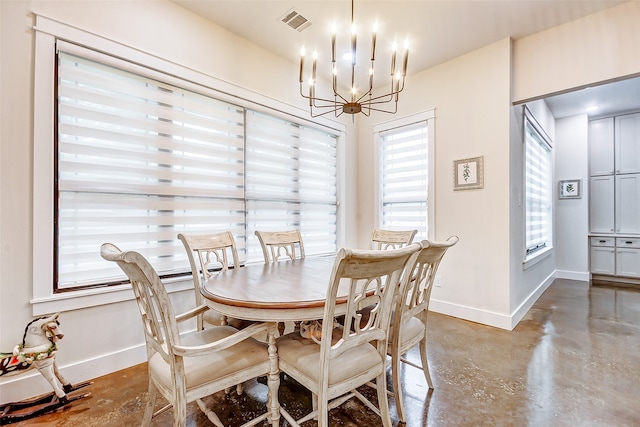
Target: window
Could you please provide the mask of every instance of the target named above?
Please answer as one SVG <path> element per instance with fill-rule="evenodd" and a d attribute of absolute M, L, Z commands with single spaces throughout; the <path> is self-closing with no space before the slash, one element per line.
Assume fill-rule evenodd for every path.
<path fill-rule="evenodd" d="M 551 144 L 548 137 L 525 109 L 524 131 L 525 137 L 525 249 L 525 261 L 533 258 L 551 248 L 552 244 L 551 209 L 552 180 L 551 171 Z"/>
<path fill-rule="evenodd" d="M 256 229 L 271 230 L 301 228 L 307 255 L 335 252 L 337 243 L 337 134 L 329 130 L 219 100 L 209 94 L 164 81 L 163 74 L 111 58 L 101 61 L 101 54 L 85 51 L 90 58 L 81 55 L 86 49 L 60 42 L 58 56 L 57 107 L 57 149 L 55 155 L 55 171 L 57 196 L 55 208 L 55 289 L 59 291 L 120 282 L 125 279 L 118 267 L 104 262 L 99 255 L 100 244 L 113 242 L 123 249 L 139 251 L 147 256 L 161 276 L 191 273 L 184 249 L 176 237 L 178 233 L 208 233 L 231 230 L 236 238 L 241 259 L 248 262 L 262 260 L 262 253 L 253 233 Z"/>
<path fill-rule="evenodd" d="M 379 149 L 378 186 L 378 227 L 393 230 L 418 229 L 414 242 L 426 239 L 432 232 L 429 226 L 432 215 L 428 213 L 432 208 L 429 203 L 430 186 L 432 193 L 433 159 L 433 133 L 429 121 L 433 122 L 433 112 L 392 122 L 375 128 Z"/>

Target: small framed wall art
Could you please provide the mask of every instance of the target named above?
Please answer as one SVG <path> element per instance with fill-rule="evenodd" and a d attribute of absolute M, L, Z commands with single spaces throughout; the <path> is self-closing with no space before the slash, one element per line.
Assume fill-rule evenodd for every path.
<path fill-rule="evenodd" d="M 484 185 L 483 156 L 469 158 L 454 161 L 454 190 L 482 189 Z"/>
<path fill-rule="evenodd" d="M 574 179 L 572 180 L 561 180 L 559 183 L 559 199 L 564 199 L 581 198 L 582 194 L 581 193 L 581 179 Z"/>

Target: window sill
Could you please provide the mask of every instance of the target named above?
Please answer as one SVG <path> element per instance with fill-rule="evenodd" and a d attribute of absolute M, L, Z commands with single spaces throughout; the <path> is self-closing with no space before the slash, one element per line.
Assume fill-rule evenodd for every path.
<path fill-rule="evenodd" d="M 133 291 L 129 284 L 125 284 L 106 288 L 100 288 L 54 294 L 48 297 L 31 300 L 33 316 L 39 316 L 59 312 L 74 310 L 108 304 L 117 303 L 134 299 Z M 193 288 L 193 280 L 189 277 L 163 281 L 169 293 L 177 292 Z"/>
<path fill-rule="evenodd" d="M 553 251 L 553 247 L 548 247 L 529 256 L 524 259 L 523 264 L 523 271 L 528 269 L 552 255 Z"/>

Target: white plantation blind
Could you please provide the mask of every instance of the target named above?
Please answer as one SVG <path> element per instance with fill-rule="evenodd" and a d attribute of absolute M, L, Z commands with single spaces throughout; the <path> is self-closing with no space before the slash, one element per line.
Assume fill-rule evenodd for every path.
<path fill-rule="evenodd" d="M 428 126 L 425 121 L 380 132 L 381 150 L 381 181 L 380 193 L 381 227 L 392 230 L 399 230 L 418 229 L 414 242 L 427 239 L 428 227 L 427 207 L 428 201 Z"/>
<path fill-rule="evenodd" d="M 289 154 L 277 146 L 261 146 L 264 139 L 281 140 L 283 131 L 278 121 L 268 121 L 259 131 L 262 136 L 248 140 L 245 135 L 245 113 L 245 108 L 164 82 L 151 69 L 148 75 L 122 61 L 122 67 L 114 66 L 114 58 L 107 59 L 110 65 L 60 50 L 58 54 L 56 183 L 56 288 L 60 290 L 117 282 L 126 278 L 116 266 L 104 262 L 99 253 L 100 244 L 111 241 L 124 250 L 138 250 L 146 256 L 162 276 L 190 272 L 185 250 L 177 237 L 177 233 L 211 233 L 229 229 L 235 236 L 241 260 L 246 260 L 248 253 L 259 253 L 259 246 L 248 251 L 247 244 L 252 242 L 254 228 L 266 229 L 277 223 L 275 217 L 297 217 L 286 225 L 310 226 L 309 236 L 324 233 L 323 238 L 335 252 L 336 154 L 335 134 L 324 147 L 327 151 L 321 155 L 312 148 L 322 132 L 306 129 L 297 136 L 303 160 L 291 164 Z M 275 182 L 265 178 L 260 162 L 252 161 L 254 168 L 247 168 L 245 156 L 250 144 L 257 144 L 260 155 L 271 159 L 265 169 L 274 172 L 279 169 L 279 178 Z M 325 159 L 324 182 L 312 182 L 311 177 L 318 174 L 314 156 Z M 311 203 L 301 210 L 300 205 L 312 201 L 331 213 L 313 222 L 318 213 Z M 245 181 L 267 183 L 246 193 L 254 195 L 251 201 L 245 197 Z M 270 158 L 268 149 L 278 150 L 280 157 Z M 297 126 L 290 123 L 285 125 L 294 130 Z M 257 179 L 248 179 L 255 172 Z M 247 231 L 248 220 L 253 226 Z"/>
<path fill-rule="evenodd" d="M 550 242 L 551 201 L 551 147 L 543 135 L 526 116 L 525 118 L 525 188 L 526 196 L 525 205 L 526 213 L 525 223 L 526 228 L 525 243 L 526 255 L 530 255 L 549 246 Z"/>
<path fill-rule="evenodd" d="M 336 251 L 337 219 L 337 136 L 319 129 L 305 126 L 280 118 L 249 110 L 246 117 L 246 134 L 247 140 L 246 167 L 247 233 L 253 240 L 255 230 L 268 231 L 301 230 L 306 254 L 332 253 Z M 250 245 L 249 260 L 262 259 L 262 253 L 258 245 Z"/>

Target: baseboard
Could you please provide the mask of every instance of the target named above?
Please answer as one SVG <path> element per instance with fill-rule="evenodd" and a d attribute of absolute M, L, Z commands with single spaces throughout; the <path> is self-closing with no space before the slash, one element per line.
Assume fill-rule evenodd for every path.
<path fill-rule="evenodd" d="M 509 315 L 483 310 L 477 308 L 450 303 L 432 298 L 428 310 L 446 315 L 511 331 L 526 314 L 529 310 L 542 294 L 551 284 L 556 277 L 555 271 L 545 279 L 523 302 L 520 306 Z"/>
<path fill-rule="evenodd" d="M 126 349 L 69 365 L 63 366 L 58 365 L 59 370 L 63 377 L 73 384 L 91 380 L 147 361 L 145 344 L 142 345 Z M 49 384 L 35 368 L 30 369 L 21 374 L 10 375 L 5 377 L 0 377 L 0 403 L 6 403 L 18 401 L 54 391 Z M 91 392 L 90 386 L 82 391 Z"/>
<path fill-rule="evenodd" d="M 562 270 L 556 270 L 556 278 L 563 279 L 568 279 L 582 281 L 590 281 L 590 276 L 589 272 L 570 271 Z"/>
<path fill-rule="evenodd" d="M 555 272 L 553 272 L 529 295 L 511 315 L 511 326 L 510 331 L 517 326 L 517 325 L 527 313 L 544 292 L 553 282 L 557 277 Z"/>
<path fill-rule="evenodd" d="M 454 304 L 432 298 L 429 305 L 429 311 L 431 311 L 458 318 L 503 329 L 511 330 L 511 320 L 510 316 L 502 314 L 479 309 L 472 307 Z"/>

